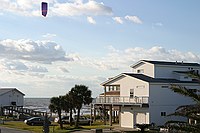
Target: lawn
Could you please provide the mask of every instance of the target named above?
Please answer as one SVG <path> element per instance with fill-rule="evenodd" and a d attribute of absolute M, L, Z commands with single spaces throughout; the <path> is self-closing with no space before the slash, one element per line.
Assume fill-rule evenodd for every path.
<path fill-rule="evenodd" d="M 75 131 L 86 130 L 94 129 L 99 128 L 105 129 L 106 128 L 110 128 L 110 126 L 106 125 L 101 125 L 101 123 L 96 123 L 91 126 L 81 126 L 78 128 L 74 128 L 73 126 L 65 125 L 64 124 L 64 128 L 62 131 L 57 123 L 53 123 L 53 124 L 54 125 L 49 127 L 51 133 L 55 132 L 56 133 L 67 133 Z M 32 131 L 38 133 L 42 133 L 43 127 L 44 126 L 31 126 L 27 125 L 22 121 L 5 121 L 5 123 L 4 124 L 0 124 L 0 126 L 8 127 L 12 128 L 16 128 L 19 129 Z"/>

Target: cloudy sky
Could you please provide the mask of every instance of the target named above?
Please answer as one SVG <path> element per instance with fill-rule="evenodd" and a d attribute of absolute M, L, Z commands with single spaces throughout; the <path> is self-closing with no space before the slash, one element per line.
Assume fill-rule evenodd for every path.
<path fill-rule="evenodd" d="M 157 0 L 96 0 L 0 0 L 0 87 L 16 87 L 21 91 L 26 94 L 26 97 L 51 97 L 65 94 L 76 84 L 83 84 L 89 87 L 93 93 L 93 97 L 104 91 L 100 84 L 108 78 L 123 72 L 131 72 L 130 66 L 136 62 L 143 59 L 153 60 L 174 61 L 195 62 L 200 63 L 200 15 L 199 0 L 175 0 L 167 0 L 163 1 Z M 42 16 L 40 6 L 42 1 L 48 2 L 49 10 L 46 18 Z"/>

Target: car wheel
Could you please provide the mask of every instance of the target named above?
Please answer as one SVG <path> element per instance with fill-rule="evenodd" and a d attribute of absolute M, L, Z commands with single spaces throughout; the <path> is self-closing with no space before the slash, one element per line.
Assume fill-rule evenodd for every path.
<path fill-rule="evenodd" d="M 34 123 L 31 123 L 31 126 L 34 126 Z"/>

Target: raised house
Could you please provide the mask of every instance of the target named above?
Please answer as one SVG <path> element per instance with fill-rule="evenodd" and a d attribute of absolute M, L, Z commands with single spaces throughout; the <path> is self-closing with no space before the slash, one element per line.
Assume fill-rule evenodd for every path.
<path fill-rule="evenodd" d="M 178 106 L 192 103 L 191 99 L 175 93 L 169 89 L 170 85 L 175 84 L 187 87 L 195 91 L 200 88 L 200 84 L 194 79 L 188 76 L 187 73 L 189 71 L 193 71 L 200 72 L 200 64 L 196 63 L 175 62 L 155 61 L 146 60 L 142 60 L 131 66 L 133 72 L 127 73 L 122 73 L 114 77 L 109 79 L 101 84 L 104 88 L 104 93 L 99 96 L 95 100 L 93 104 L 95 109 L 102 108 L 105 110 L 109 110 L 110 114 L 117 110 L 119 118 L 119 123 L 121 127 L 134 128 L 136 124 L 147 124 L 154 123 L 157 125 L 163 125 L 166 121 L 171 120 L 183 120 L 187 121 L 186 119 L 179 117 L 167 117 L 168 114 L 173 113 Z M 110 125 L 112 125 L 113 116 L 114 115 L 110 115 Z"/>
<path fill-rule="evenodd" d="M 24 94 L 17 89 L 15 88 L 0 88 L 0 107 L 10 106 L 14 106 L 21 107 L 24 105 L 24 95 L 26 94 Z"/>

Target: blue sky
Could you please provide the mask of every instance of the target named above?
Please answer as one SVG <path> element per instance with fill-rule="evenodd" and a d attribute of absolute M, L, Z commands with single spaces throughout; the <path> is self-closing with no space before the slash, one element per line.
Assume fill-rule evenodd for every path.
<path fill-rule="evenodd" d="M 179 0 L 175 1 L 171 0 L 153 0 L 149 1 L 145 0 L 59 0 L 45 0 L 49 5 L 49 9 L 47 17 L 42 17 L 40 7 L 42 0 L 1 0 L 0 11 L 0 67 L 1 71 L 0 76 L 0 83 L 1 87 L 16 87 L 27 95 L 25 97 L 51 97 L 65 94 L 76 84 L 83 84 L 89 87 L 93 93 L 93 97 L 96 97 L 99 93 L 103 92 L 103 88 L 99 85 L 108 78 L 116 75 L 122 72 L 131 72 L 130 65 L 142 59 L 170 61 L 174 61 L 195 62 L 200 63 L 200 54 L 199 50 L 200 38 L 200 19 L 199 14 L 200 10 L 199 6 L 200 0 Z"/>

